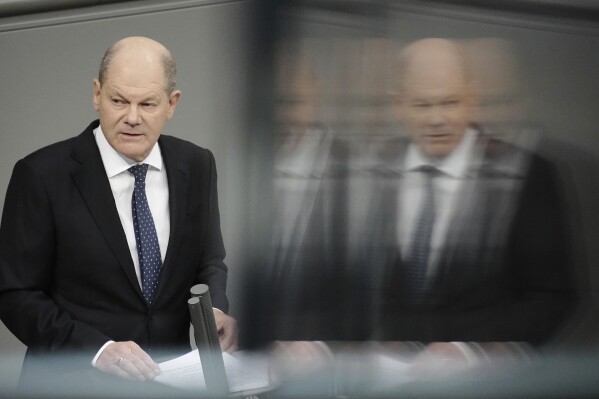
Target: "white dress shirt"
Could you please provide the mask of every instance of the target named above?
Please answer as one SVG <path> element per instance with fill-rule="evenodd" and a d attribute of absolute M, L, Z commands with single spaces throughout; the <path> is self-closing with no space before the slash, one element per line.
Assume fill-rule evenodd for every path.
<path fill-rule="evenodd" d="M 127 169 L 139 163 L 120 155 L 107 141 L 99 125 L 94 131 L 95 137 L 111 188 L 121 223 L 125 233 L 139 283 L 141 288 L 141 274 L 132 216 L 132 198 L 135 180 L 132 174 Z M 146 177 L 146 194 L 151 213 L 155 224 L 162 260 L 164 262 L 167 247 L 169 242 L 170 226 L 169 199 L 168 184 L 166 172 L 158 143 L 156 143 L 147 158 L 141 162 L 149 165 Z"/>
<path fill-rule="evenodd" d="M 461 141 L 451 153 L 443 159 L 435 161 L 427 158 L 414 143 L 409 146 L 405 159 L 404 169 L 405 173 L 401 183 L 399 200 L 398 228 L 399 232 L 398 236 L 401 253 L 405 256 L 410 245 L 412 235 L 419 212 L 419 206 L 422 202 L 424 187 L 424 175 L 417 170 L 422 166 L 428 165 L 436 168 L 442 173 L 434 178 L 433 183 L 435 194 L 436 217 L 431 240 L 431 252 L 429 258 L 429 268 L 427 273 L 429 277 L 435 270 L 436 262 L 445 242 L 451 219 L 459 205 L 458 200 L 460 189 L 472 164 L 476 161 L 478 155 L 475 150 L 477 132 L 469 128 L 465 133 Z"/>

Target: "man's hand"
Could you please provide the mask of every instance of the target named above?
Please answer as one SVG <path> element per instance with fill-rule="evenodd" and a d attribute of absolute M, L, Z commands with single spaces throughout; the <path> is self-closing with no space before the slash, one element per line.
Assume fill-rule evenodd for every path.
<path fill-rule="evenodd" d="M 330 372 L 334 362 L 333 356 L 326 344 L 316 341 L 275 341 L 272 345 L 269 352 L 269 358 L 270 368 L 272 372 L 271 377 L 276 382 L 283 381 L 289 379 L 295 379 L 301 376 L 312 375 Z"/>
<path fill-rule="evenodd" d="M 458 345 L 448 342 L 435 342 L 427 345 L 426 349 L 416 356 L 411 365 L 411 370 L 412 375 L 418 378 L 440 378 L 447 377 L 466 370 L 472 366 L 468 358 Z"/>
<path fill-rule="evenodd" d="M 141 381 L 152 380 L 160 373 L 160 369 L 157 363 L 154 362 L 151 357 L 134 342 L 129 341 L 127 342 L 115 342 L 108 345 L 101 353 L 96 362 L 95 367 L 104 372 L 118 376 L 122 378 Z"/>
<path fill-rule="evenodd" d="M 237 350 L 238 342 L 238 332 L 237 321 L 233 318 L 227 315 L 218 309 L 214 308 L 214 315 L 217 331 L 219 338 L 221 350 L 231 353 Z"/>

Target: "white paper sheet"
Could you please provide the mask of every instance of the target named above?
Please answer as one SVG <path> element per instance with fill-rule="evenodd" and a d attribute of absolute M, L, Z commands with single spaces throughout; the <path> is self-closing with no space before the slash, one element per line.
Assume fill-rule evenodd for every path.
<path fill-rule="evenodd" d="M 240 352 L 236 352 L 234 356 L 223 351 L 223 359 L 229 387 L 231 392 L 238 392 L 267 390 L 269 383 L 269 376 L 267 362 L 260 358 Z M 199 353 L 197 349 L 182 356 L 159 364 L 162 373 L 156 377 L 155 381 L 184 390 L 201 391 L 206 389 Z"/>

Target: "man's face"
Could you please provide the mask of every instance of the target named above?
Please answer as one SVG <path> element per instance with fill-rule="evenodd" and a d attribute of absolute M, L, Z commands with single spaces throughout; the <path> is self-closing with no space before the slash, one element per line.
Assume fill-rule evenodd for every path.
<path fill-rule="evenodd" d="M 463 72 L 455 65 L 444 65 L 437 63 L 421 66 L 409 70 L 406 74 L 397 106 L 398 116 L 405 126 L 413 141 L 425 155 L 435 158 L 442 158 L 450 154 L 460 142 L 471 119 L 471 115 L 473 108 L 473 101 L 470 88 L 465 79 Z"/>
<path fill-rule="evenodd" d="M 93 81 L 94 92 L 93 101 L 94 107 L 99 114 L 100 123 L 106 139 L 115 150 L 126 157 L 139 162 L 146 158 L 161 134 L 165 122 L 173 117 L 175 108 L 180 96 L 180 91 L 175 91 L 168 96 L 165 90 L 165 78 L 161 63 L 157 61 L 148 62 L 146 57 L 120 55 L 116 55 L 109 67 L 105 82 L 101 85 L 97 79 Z"/>

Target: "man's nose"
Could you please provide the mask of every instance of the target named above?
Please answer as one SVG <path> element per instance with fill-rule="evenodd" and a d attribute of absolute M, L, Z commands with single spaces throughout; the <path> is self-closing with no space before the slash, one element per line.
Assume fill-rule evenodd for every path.
<path fill-rule="evenodd" d="M 125 116 L 125 123 L 133 127 L 133 126 L 137 126 L 139 123 L 139 114 L 138 110 L 136 106 L 130 105 Z"/>
<path fill-rule="evenodd" d="M 442 107 L 438 105 L 434 105 L 429 108 L 428 113 L 428 123 L 431 125 L 437 126 L 438 125 L 442 125 L 445 121 L 445 116 Z"/>

